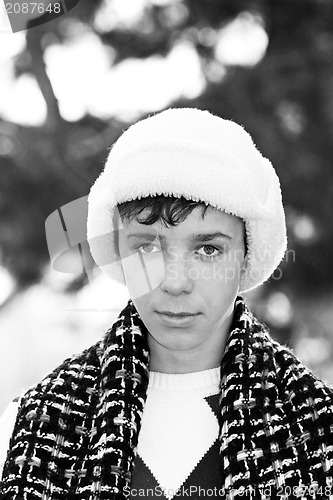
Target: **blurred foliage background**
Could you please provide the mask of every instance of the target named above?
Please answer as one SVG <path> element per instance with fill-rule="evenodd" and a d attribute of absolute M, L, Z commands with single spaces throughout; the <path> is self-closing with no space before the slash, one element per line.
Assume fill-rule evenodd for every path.
<path fill-rule="evenodd" d="M 111 311 L 121 310 L 125 295 L 117 289 L 95 288 L 92 277 L 79 273 L 64 277 L 52 270 L 45 235 L 45 219 L 61 206 L 88 194 L 91 185 L 102 169 L 108 148 L 131 121 L 166 107 L 192 106 L 206 109 L 244 125 L 264 155 L 270 158 L 280 178 L 288 225 L 289 249 L 286 257 L 270 281 L 247 297 L 259 317 L 269 324 L 275 336 L 292 347 L 307 365 L 328 381 L 333 382 L 333 262 L 332 257 L 333 237 L 333 4 L 330 0 L 141 0 L 81 0 L 72 11 L 44 25 L 0 38 L 1 51 L 5 53 L 8 36 L 19 38 L 19 48 L 3 62 L 12 70 L 11 88 L 2 89 L 0 106 L 0 249 L 2 301 L 0 311 L 2 369 L 0 407 L 21 388 L 31 383 L 66 355 L 97 338 L 113 315 L 88 311 L 91 297 L 102 296 Z"/>

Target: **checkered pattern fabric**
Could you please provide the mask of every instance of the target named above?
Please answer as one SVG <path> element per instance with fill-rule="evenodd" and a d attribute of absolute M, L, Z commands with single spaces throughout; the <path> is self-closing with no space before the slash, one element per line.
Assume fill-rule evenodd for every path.
<path fill-rule="evenodd" d="M 0 487 L 0 498 L 14 500 L 112 500 L 125 499 L 129 490 L 142 413 L 147 391 L 149 354 L 146 329 L 133 304 L 130 300 L 113 326 L 98 343 L 80 355 L 67 360 L 39 384 L 28 391 L 22 399 Z M 220 426 L 219 444 L 223 484 L 222 491 L 224 499 L 248 499 L 299 498 L 303 500 L 333 498 L 333 391 L 310 373 L 287 348 L 281 346 L 270 337 L 266 327 L 255 319 L 239 296 L 235 305 L 234 321 L 227 341 L 221 367 Z"/>
<path fill-rule="evenodd" d="M 333 499 L 333 390 L 319 380 L 286 348 L 282 346 L 271 338 L 266 327 L 242 306 L 236 309 L 236 324 L 230 335 L 222 363 L 222 382 L 220 406 L 221 414 L 220 453 L 222 461 L 226 498 L 272 498 Z"/>
<path fill-rule="evenodd" d="M 123 499 L 123 493 L 129 485 L 148 382 L 148 351 L 146 329 L 130 302 L 113 326 L 99 343 L 81 354 L 66 361 L 38 385 L 27 392 L 22 401 L 13 435 L 0 489 L 0 499 L 22 500 L 99 499 Z"/>

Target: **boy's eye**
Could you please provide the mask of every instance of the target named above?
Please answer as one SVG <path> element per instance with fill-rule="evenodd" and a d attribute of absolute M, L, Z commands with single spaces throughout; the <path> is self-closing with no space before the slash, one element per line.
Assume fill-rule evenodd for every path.
<path fill-rule="evenodd" d="M 214 257 L 218 255 L 220 253 L 218 249 L 213 246 L 209 245 L 203 245 L 198 251 L 199 254 L 200 255 L 202 255 L 206 257 Z M 201 252 L 199 250 L 203 250 L 202 249 L 205 251 Z"/>
<path fill-rule="evenodd" d="M 138 249 L 139 252 L 144 254 L 148 254 L 155 253 L 159 250 L 156 246 L 150 243 L 146 244 L 144 244 L 139 246 Z"/>

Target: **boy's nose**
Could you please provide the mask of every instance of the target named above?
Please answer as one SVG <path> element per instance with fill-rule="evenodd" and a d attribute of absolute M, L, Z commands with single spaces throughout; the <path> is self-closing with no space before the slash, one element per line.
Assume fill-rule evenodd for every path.
<path fill-rule="evenodd" d="M 185 255 L 177 255 L 173 254 L 172 258 L 168 257 L 165 257 L 164 265 L 165 267 L 164 277 L 160 285 L 161 290 L 173 295 L 179 295 L 183 292 L 187 293 L 191 293 L 193 289 L 194 285 L 193 279 L 191 279 L 190 272 L 190 264 L 184 256 Z"/>

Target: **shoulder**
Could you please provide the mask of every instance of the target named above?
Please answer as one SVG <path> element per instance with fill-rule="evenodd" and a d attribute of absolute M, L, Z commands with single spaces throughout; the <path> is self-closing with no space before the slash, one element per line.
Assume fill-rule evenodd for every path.
<path fill-rule="evenodd" d="M 61 364 L 48 374 L 38 383 L 29 388 L 17 401 L 13 401 L 4 414 L 3 418 L 8 422 L 8 426 L 16 424 L 15 428 L 28 430 L 34 423 L 45 428 L 50 420 L 53 422 L 66 417 L 63 414 L 65 406 L 74 422 L 80 415 L 85 413 L 89 405 L 93 404 L 98 393 L 98 386 L 100 382 L 100 358 L 101 340 L 87 349 L 64 360 Z M 16 410 L 15 421 L 12 413 Z"/>
<path fill-rule="evenodd" d="M 274 372 L 278 386 L 280 387 L 281 395 L 297 405 L 298 397 L 316 398 L 320 398 L 331 408 L 333 408 L 333 386 L 318 378 L 294 353 L 290 347 L 281 344 L 272 337 L 267 326 L 255 319 L 257 327 L 256 332 L 253 337 L 253 346 L 256 353 L 261 359 L 264 364 L 269 367 L 271 372 Z"/>
<path fill-rule="evenodd" d="M 20 404 L 20 398 L 16 398 L 12 401 L 11 401 L 3 413 L 0 417 L 0 477 L 1 477 L 4 464 L 7 454 L 9 447 L 10 440 L 13 433 L 14 428 Z"/>
<path fill-rule="evenodd" d="M 1 473 L 9 450 L 18 449 L 21 441 L 34 439 L 37 435 L 41 436 L 47 433 L 51 435 L 54 430 L 54 425 L 62 425 L 71 429 L 81 422 L 80 418 L 87 413 L 89 406 L 95 404 L 98 393 L 99 374 L 99 355 L 98 350 L 101 342 L 65 360 L 40 382 L 31 387 L 23 394 L 10 403 L 0 419 L 0 469 Z"/>
<path fill-rule="evenodd" d="M 75 391 L 78 385 L 81 385 L 87 382 L 87 379 L 91 380 L 95 380 L 95 375 L 99 370 L 99 360 L 98 353 L 99 343 L 98 343 L 78 354 L 76 354 L 66 359 L 58 366 L 48 374 L 37 384 L 31 387 L 21 398 L 22 405 L 28 399 L 38 393 L 41 394 L 45 394 L 52 390 L 56 393 L 60 391 L 63 393 L 67 392 L 68 396 L 73 390 Z"/>

